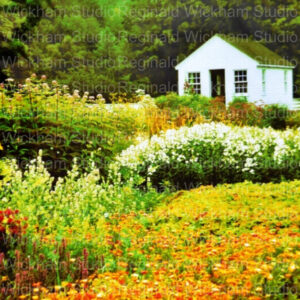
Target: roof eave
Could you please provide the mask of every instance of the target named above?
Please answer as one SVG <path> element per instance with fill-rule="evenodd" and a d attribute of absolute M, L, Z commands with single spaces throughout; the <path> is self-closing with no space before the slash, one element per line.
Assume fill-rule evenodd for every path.
<path fill-rule="evenodd" d="M 295 66 L 284 65 L 280 65 L 264 64 L 259 64 L 258 67 L 265 68 L 284 68 L 291 69 L 295 69 Z"/>

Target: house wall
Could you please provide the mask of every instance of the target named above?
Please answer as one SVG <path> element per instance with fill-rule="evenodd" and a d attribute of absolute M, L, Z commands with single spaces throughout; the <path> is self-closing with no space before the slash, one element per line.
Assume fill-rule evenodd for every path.
<path fill-rule="evenodd" d="M 265 70 L 265 93 L 263 89 L 263 85 L 261 85 L 261 90 L 257 92 L 256 99 L 260 99 L 266 104 L 272 104 L 276 103 L 288 105 L 289 108 L 293 108 L 294 104 L 293 99 L 293 70 L 285 68 L 269 68 L 257 67 L 257 76 L 262 82 L 263 78 L 263 70 Z"/>
<path fill-rule="evenodd" d="M 189 56 L 189 57 L 176 67 L 178 71 L 178 91 L 179 95 L 184 95 L 184 86 L 189 72 L 201 72 L 201 94 L 211 98 L 211 85 L 210 70 L 217 69 L 225 69 L 225 83 L 226 103 L 229 103 L 234 97 L 243 96 L 247 96 L 250 102 L 259 102 L 261 99 L 265 104 L 278 103 L 284 103 L 290 106 L 293 101 L 292 82 L 293 84 L 292 74 L 292 70 L 288 69 L 287 75 L 288 79 L 288 85 L 287 92 L 284 91 L 284 69 L 266 69 L 266 95 L 263 94 L 262 75 L 262 69 L 258 67 L 258 63 L 256 61 L 229 44 L 216 35 Z M 247 94 L 235 94 L 234 73 L 235 70 L 247 70 L 248 90 Z"/>

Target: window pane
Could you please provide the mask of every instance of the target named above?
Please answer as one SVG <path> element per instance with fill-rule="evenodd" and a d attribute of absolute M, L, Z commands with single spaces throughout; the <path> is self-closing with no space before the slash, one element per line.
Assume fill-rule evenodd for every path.
<path fill-rule="evenodd" d="M 235 92 L 238 93 L 247 93 L 248 88 L 247 90 L 248 85 L 247 80 L 247 71 L 245 70 L 238 70 L 234 72 L 235 84 Z"/>
<path fill-rule="evenodd" d="M 201 83 L 200 72 L 191 72 L 189 73 L 188 74 L 188 81 L 190 85 L 190 86 L 196 94 L 201 94 Z"/>

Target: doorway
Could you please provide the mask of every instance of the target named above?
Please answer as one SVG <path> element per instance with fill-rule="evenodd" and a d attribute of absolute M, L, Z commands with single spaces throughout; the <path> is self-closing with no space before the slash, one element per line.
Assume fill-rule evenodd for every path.
<path fill-rule="evenodd" d="M 211 76 L 211 94 L 213 98 L 218 97 L 223 97 L 225 102 L 225 70 L 223 69 L 218 69 L 216 70 L 210 70 Z"/>

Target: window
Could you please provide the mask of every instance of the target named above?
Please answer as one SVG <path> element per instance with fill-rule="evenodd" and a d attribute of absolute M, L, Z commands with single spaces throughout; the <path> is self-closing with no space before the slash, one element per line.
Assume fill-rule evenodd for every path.
<path fill-rule="evenodd" d="M 288 76 L 287 77 L 288 73 L 285 69 L 284 74 L 284 89 L 286 94 L 288 90 L 288 78 L 287 80 Z"/>
<path fill-rule="evenodd" d="M 239 70 L 235 71 L 235 93 L 239 94 L 243 93 L 247 93 L 248 91 L 247 73 L 247 71 L 245 70 Z"/>
<path fill-rule="evenodd" d="M 188 82 L 190 86 L 196 94 L 201 94 L 201 85 L 200 72 L 191 72 L 193 73 L 188 73 Z"/>
<path fill-rule="evenodd" d="M 262 85 L 263 95 L 267 94 L 266 93 L 266 70 L 264 69 L 262 69 Z"/>

